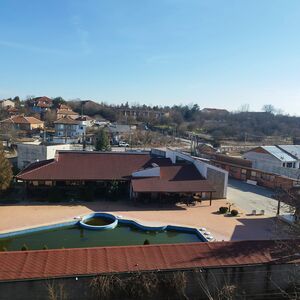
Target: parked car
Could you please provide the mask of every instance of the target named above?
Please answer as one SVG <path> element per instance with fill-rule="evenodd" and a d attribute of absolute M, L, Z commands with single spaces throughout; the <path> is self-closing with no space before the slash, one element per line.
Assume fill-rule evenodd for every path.
<path fill-rule="evenodd" d="M 120 147 L 129 147 L 129 144 L 123 141 L 120 141 L 118 145 Z"/>

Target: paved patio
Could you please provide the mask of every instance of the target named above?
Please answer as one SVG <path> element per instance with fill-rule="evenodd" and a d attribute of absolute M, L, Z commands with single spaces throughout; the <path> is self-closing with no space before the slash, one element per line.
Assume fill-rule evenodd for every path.
<path fill-rule="evenodd" d="M 265 211 L 265 215 L 273 217 L 276 216 L 277 212 L 278 201 L 272 198 L 274 194 L 274 190 L 259 186 L 252 185 L 245 182 L 232 179 L 229 179 L 228 186 L 227 194 L 228 200 L 234 203 L 242 209 L 249 214 L 255 209 L 258 213 L 261 209 Z M 290 213 L 292 209 L 286 204 L 282 203 L 280 211 L 281 214 Z"/>
<path fill-rule="evenodd" d="M 227 200 L 214 200 L 212 206 L 209 206 L 208 201 L 188 208 L 184 205 L 168 206 L 155 206 L 143 205 L 135 206 L 132 202 L 120 201 L 115 202 L 109 201 L 86 202 L 76 203 L 43 204 L 21 203 L 10 205 L 4 205 L 0 206 L 0 233 L 62 222 L 72 220 L 75 216 L 87 214 L 94 211 L 104 211 L 139 221 L 144 224 L 167 224 L 182 225 L 200 228 L 205 227 L 218 240 L 243 240 L 270 239 L 275 237 L 274 226 L 276 219 L 268 216 L 249 216 L 236 207 L 242 213 L 237 217 L 227 217 L 217 213 L 220 206 L 226 206 Z"/>

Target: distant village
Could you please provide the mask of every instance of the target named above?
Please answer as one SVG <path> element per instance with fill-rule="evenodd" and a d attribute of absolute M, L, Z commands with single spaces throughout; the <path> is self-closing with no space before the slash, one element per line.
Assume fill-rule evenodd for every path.
<path fill-rule="evenodd" d="M 13 299 L 21 290 L 29 295 L 41 294 L 46 299 L 55 292 L 66 290 L 73 300 L 84 291 L 88 299 L 94 299 L 95 285 L 102 291 L 102 279 L 109 283 L 107 299 L 117 299 L 110 295 L 121 295 L 135 283 L 140 290 L 143 282 L 153 284 L 148 295 L 157 295 L 156 284 L 168 279 L 167 286 L 182 287 L 175 299 L 189 299 L 182 296 L 188 294 L 191 299 L 205 298 L 207 290 L 213 295 L 218 295 L 228 281 L 234 288 L 230 295 L 239 295 L 246 290 L 249 295 L 277 294 L 290 289 L 295 280 L 299 280 L 300 168 L 300 145 L 298 139 L 297 119 L 275 113 L 269 108 L 262 112 L 230 112 L 224 109 L 202 108 L 195 104 L 189 106 L 155 107 L 123 104 L 115 106 L 89 100 L 66 101 L 60 97 L 55 98 L 43 97 L 30 97 L 22 102 L 18 97 L 0 100 L 0 185 L 0 264 L 5 272 L 0 272 L 0 294 L 5 293 L 7 299 Z M 288 135 L 278 129 L 287 120 L 293 122 Z M 112 285 L 127 276 L 129 281 L 124 285 Z M 163 299 L 164 288 L 159 288 L 159 296 Z M 53 279 L 53 286 L 43 284 Z M 217 279 L 216 285 L 210 278 Z M 266 130 L 264 122 L 269 124 Z"/>

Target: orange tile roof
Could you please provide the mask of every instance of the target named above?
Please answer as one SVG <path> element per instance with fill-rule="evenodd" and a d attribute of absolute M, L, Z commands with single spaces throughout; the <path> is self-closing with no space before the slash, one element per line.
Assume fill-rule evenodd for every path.
<path fill-rule="evenodd" d="M 57 114 L 72 115 L 77 115 L 79 114 L 70 109 L 57 109 Z"/>
<path fill-rule="evenodd" d="M 61 118 L 55 121 L 54 120 L 54 124 L 69 124 L 78 125 L 80 122 L 73 119 L 69 116 L 65 116 Z"/>
<path fill-rule="evenodd" d="M 287 254 L 285 247 L 279 249 L 278 243 L 274 241 L 239 241 L 233 242 L 190 243 L 182 244 L 173 244 L 138 246 L 105 247 L 93 248 L 85 248 L 50 250 L 0 252 L 0 281 L 35 279 L 46 279 L 58 277 L 83 276 L 107 273 L 141 271 L 168 270 L 217 267 L 224 266 L 236 266 L 262 264 L 299 263 L 299 256 L 288 256 L 281 262 L 282 257 Z M 295 252 L 299 251 L 300 242 L 298 240 L 296 249 Z"/>
<path fill-rule="evenodd" d="M 8 119 L 2 121 L 0 122 L 7 123 L 24 124 L 43 124 L 44 122 L 34 117 L 28 117 L 20 115 L 16 115 L 18 116 L 13 116 Z"/>

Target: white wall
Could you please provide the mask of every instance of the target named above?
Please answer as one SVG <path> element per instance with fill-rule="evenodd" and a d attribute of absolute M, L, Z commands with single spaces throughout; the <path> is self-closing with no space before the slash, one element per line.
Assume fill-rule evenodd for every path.
<path fill-rule="evenodd" d="M 258 169 L 263 169 L 263 166 L 268 165 L 268 166 L 277 167 L 282 167 L 282 162 L 271 154 L 263 153 L 252 152 L 248 152 L 243 155 L 243 158 L 247 159 L 251 161 L 252 161 L 252 167 Z"/>

